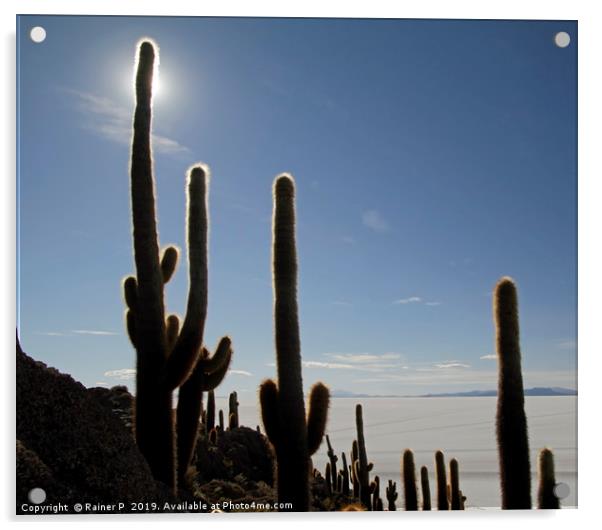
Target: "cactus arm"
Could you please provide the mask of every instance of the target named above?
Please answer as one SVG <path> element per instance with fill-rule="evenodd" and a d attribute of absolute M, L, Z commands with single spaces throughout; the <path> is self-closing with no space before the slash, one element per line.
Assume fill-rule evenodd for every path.
<path fill-rule="evenodd" d="M 457 460 L 453 457 L 450 461 L 450 500 L 451 510 L 462 510 L 461 504 L 462 504 L 460 491 L 459 486 L 459 469 Z"/>
<path fill-rule="evenodd" d="M 274 447 L 277 447 L 279 442 L 280 425 L 278 413 L 278 406 L 279 394 L 277 386 L 273 380 L 268 379 L 261 384 L 259 395 L 262 415 L 262 419 L 266 435 Z"/>
<path fill-rule="evenodd" d="M 127 307 L 133 310 L 137 309 L 137 301 L 138 297 L 137 292 L 137 282 L 135 277 L 129 276 L 124 280 L 123 285 L 124 297 Z"/>
<path fill-rule="evenodd" d="M 330 396 L 328 388 L 321 383 L 315 383 L 310 392 L 308 417 L 307 422 L 307 439 L 308 451 L 310 456 L 316 452 L 320 446 L 323 438 L 326 427 Z M 333 472 L 337 469 L 333 467 Z"/>
<path fill-rule="evenodd" d="M 203 366 L 203 370 L 208 373 L 213 372 L 222 368 L 224 364 L 229 364 L 231 353 L 231 338 L 226 336 L 220 340 L 213 356 L 201 357 L 198 362 L 200 362 Z"/>
<path fill-rule="evenodd" d="M 165 368 L 165 384 L 167 388 L 174 389 L 181 385 L 188 377 L 194 368 L 197 362 L 203 339 L 207 308 L 208 271 L 207 258 L 208 212 L 207 203 L 208 179 L 207 170 L 200 166 L 194 166 L 189 172 L 188 178 L 187 209 L 188 213 L 187 232 L 189 272 L 189 285 L 187 309 L 181 331 Z"/>
<path fill-rule="evenodd" d="M 524 396 L 521 366 L 521 356 L 519 336 L 518 299 L 516 286 L 510 278 L 504 277 L 497 283 L 494 293 L 494 318 L 496 330 L 496 346 L 498 361 L 498 393 L 496 423 L 502 495 L 502 509 L 531 509 L 531 478 L 527 422 L 524 406 Z"/>
<path fill-rule="evenodd" d="M 232 348 L 229 346 L 227 355 L 224 362 L 213 372 L 205 372 L 205 366 L 201 363 L 200 369 L 203 371 L 204 375 L 202 382 L 202 391 L 208 391 L 214 389 L 221 384 L 229 368 L 232 357 Z"/>
<path fill-rule="evenodd" d="M 161 260 L 161 267 L 163 282 L 165 284 L 169 282 L 175 271 L 177 266 L 178 260 L 178 252 L 177 248 L 173 246 L 168 246 L 163 252 Z"/>
<path fill-rule="evenodd" d="M 135 316 L 133 310 L 126 310 L 126 326 L 129 338 L 135 349 L 136 347 L 136 329 Z"/>

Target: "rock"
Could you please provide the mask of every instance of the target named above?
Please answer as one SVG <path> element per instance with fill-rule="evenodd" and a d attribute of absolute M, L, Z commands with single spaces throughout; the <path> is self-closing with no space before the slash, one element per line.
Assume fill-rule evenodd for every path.
<path fill-rule="evenodd" d="M 80 383 L 70 377 L 27 356 L 17 342 L 16 383 L 16 432 L 21 444 L 17 446 L 17 459 L 19 463 L 18 480 L 23 482 L 16 489 L 21 492 L 38 482 L 51 488 L 48 492 L 49 498 L 55 495 L 52 489 L 57 484 L 70 491 L 78 502 L 90 502 L 95 503 L 160 501 L 166 498 L 165 489 L 153 479 L 149 467 L 137 448 L 131 433 L 114 413 Z"/>

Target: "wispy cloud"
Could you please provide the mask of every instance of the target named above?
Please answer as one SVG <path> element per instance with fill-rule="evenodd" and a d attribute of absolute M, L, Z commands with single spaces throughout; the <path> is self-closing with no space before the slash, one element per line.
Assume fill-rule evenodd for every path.
<path fill-rule="evenodd" d="M 376 232 L 381 233 L 385 232 L 389 230 L 389 226 L 384 218 L 381 213 L 376 210 L 368 210 L 362 213 L 362 223 L 367 227 L 371 229 Z"/>
<path fill-rule="evenodd" d="M 342 241 L 348 244 L 352 245 L 356 243 L 356 239 L 350 236 L 343 236 L 342 239 Z"/>
<path fill-rule="evenodd" d="M 425 305 L 428 306 L 438 306 L 442 304 L 442 302 L 436 301 L 433 301 L 429 302 L 425 302 Z"/>
<path fill-rule="evenodd" d="M 309 368 L 315 368 L 338 369 L 350 369 L 352 370 L 358 368 L 350 364 L 340 363 L 336 363 L 317 361 L 303 361 L 303 366 Z"/>
<path fill-rule="evenodd" d="M 127 368 L 121 369 L 111 370 L 104 373 L 104 376 L 107 377 L 115 378 L 119 380 L 131 380 L 135 378 L 136 373 L 136 369 Z"/>
<path fill-rule="evenodd" d="M 109 331 L 101 330 L 83 330 L 79 329 L 81 330 L 72 330 L 71 333 L 79 335 L 86 335 L 107 336 L 115 336 L 120 334 L 118 333 Z"/>
<path fill-rule="evenodd" d="M 228 371 L 229 374 L 233 374 L 245 376 L 250 376 L 254 375 L 250 372 L 243 370 L 232 370 L 232 369 Z"/>
<path fill-rule="evenodd" d="M 88 119 L 84 125 L 86 129 L 97 133 L 109 140 L 125 145 L 129 145 L 131 141 L 132 129 L 132 111 L 118 105 L 111 99 L 87 92 L 71 89 L 63 89 L 66 93 L 74 98 L 76 109 Z M 167 154 L 176 154 L 189 152 L 188 148 L 170 137 L 152 134 L 152 144 L 155 151 Z"/>
<path fill-rule="evenodd" d="M 450 362 L 446 363 L 440 363 L 433 365 L 438 369 L 446 369 L 465 368 L 470 368 L 470 365 L 464 363 L 456 362 Z"/>
<path fill-rule="evenodd" d="M 411 296 L 411 297 L 400 299 L 398 299 L 394 301 L 393 302 L 394 305 L 403 305 L 413 303 L 418 303 L 422 302 L 422 298 L 415 296 Z"/>
<path fill-rule="evenodd" d="M 344 300 L 336 300 L 331 302 L 331 305 L 340 306 L 349 307 L 353 305 L 352 303 Z"/>
<path fill-rule="evenodd" d="M 78 335 L 108 336 L 116 336 L 121 334 L 115 332 L 104 330 L 91 330 L 77 329 L 79 330 L 62 331 L 58 331 L 40 332 L 36 333 L 37 335 L 57 337 L 72 337 Z"/>
<path fill-rule="evenodd" d="M 361 364 L 378 362 L 384 360 L 390 361 L 391 360 L 395 360 L 400 358 L 400 354 L 396 353 L 387 353 L 379 355 L 378 354 L 362 353 L 325 353 L 324 355 L 339 361 L 356 364 Z"/>
<path fill-rule="evenodd" d="M 487 354 L 480 357 L 481 360 L 497 360 L 497 356 L 494 354 Z"/>

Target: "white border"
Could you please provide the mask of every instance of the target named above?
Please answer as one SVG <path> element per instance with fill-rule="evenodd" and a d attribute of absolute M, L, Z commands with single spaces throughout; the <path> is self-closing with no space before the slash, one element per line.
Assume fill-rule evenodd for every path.
<path fill-rule="evenodd" d="M 587 519 L 596 520 L 600 482 L 593 479 L 599 467 L 599 438 L 596 427 L 600 424 L 598 406 L 602 350 L 597 327 L 602 265 L 600 254 L 600 207 L 601 151 L 599 125 L 601 121 L 600 95 L 602 91 L 600 60 L 602 53 L 599 11 L 595 1 L 545 1 L 511 0 L 493 2 L 464 0 L 337 2 L 308 0 L 290 5 L 283 1 L 213 2 L 107 0 L 31 1 L 4 1 L 0 6 L 3 50 L 1 57 L 2 125 L 1 159 L 4 165 L 2 184 L 2 229 L 0 233 L 0 249 L 4 250 L 0 288 L 4 299 L 0 321 L 5 352 L 2 373 L 4 379 L 3 394 L 10 422 L 1 438 L 3 461 L 4 478 L 0 483 L 3 514 L 11 525 L 16 520 L 11 515 L 14 508 L 14 368 L 13 346 L 15 323 L 14 253 L 15 243 L 15 87 L 15 14 L 72 14 L 250 16 L 296 16 L 392 18 L 549 19 L 579 20 L 579 325 L 579 509 L 548 514 L 522 513 L 491 513 L 417 514 L 316 514 L 222 515 L 191 519 L 187 517 L 117 518 L 106 516 L 93 522 L 86 518 L 70 516 L 69 522 L 104 528 L 109 521 L 113 527 L 140 528 L 144 525 L 172 523 L 200 525 L 213 524 L 264 526 L 273 524 L 297 527 L 313 523 L 344 524 L 353 528 L 373 524 L 395 527 L 409 525 L 423 528 L 446 526 L 450 528 L 505 528 L 509 526 L 545 526 L 552 529 L 577 525 L 588 528 Z M 48 517 L 45 524 L 62 525 L 66 522 Z M 25 528 L 38 523 L 25 522 Z"/>

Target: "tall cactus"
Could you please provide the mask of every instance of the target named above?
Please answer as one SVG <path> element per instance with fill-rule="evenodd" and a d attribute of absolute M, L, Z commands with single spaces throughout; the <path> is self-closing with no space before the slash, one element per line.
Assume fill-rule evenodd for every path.
<path fill-rule="evenodd" d="M 559 500 L 554 491 L 556 484 L 554 466 L 554 459 L 552 451 L 548 448 L 544 448 L 539 452 L 538 467 L 539 480 L 538 493 L 538 509 L 559 509 L 560 505 Z"/>
<path fill-rule="evenodd" d="M 357 467 L 355 463 L 358 461 L 359 455 L 358 445 L 357 440 L 353 440 L 351 454 L 350 472 L 352 485 L 353 485 L 353 498 L 360 498 L 360 493 L 359 478 L 357 474 Z"/>
<path fill-rule="evenodd" d="M 437 508 L 439 511 L 444 510 L 449 510 L 449 503 L 447 493 L 447 483 L 445 463 L 444 455 L 442 451 L 438 450 L 435 454 L 436 485 L 437 487 Z"/>
<path fill-rule="evenodd" d="M 416 479 L 415 466 L 413 454 L 410 449 L 406 449 L 403 454 L 402 461 L 402 473 L 404 488 L 404 498 L 405 502 L 404 505 L 406 511 L 414 511 L 418 510 L 418 499 L 416 483 Z"/>
<path fill-rule="evenodd" d="M 361 502 L 367 510 L 371 510 L 370 493 L 371 488 L 370 484 L 369 473 L 373 468 L 373 464 L 368 462 L 364 436 L 363 419 L 363 412 L 361 404 L 357 404 L 356 409 L 357 450 L 357 460 L 354 461 L 355 471 L 359 489 L 359 497 Z"/>
<path fill-rule="evenodd" d="M 532 505 L 531 500 L 531 483 L 529 449 L 526 414 L 524 408 L 524 398 L 520 351 L 517 289 L 512 279 L 504 276 L 496 285 L 494 295 L 494 318 L 496 330 L 496 344 L 498 363 L 498 389 L 496 422 L 502 496 L 502 509 L 530 509 Z"/>
<path fill-rule="evenodd" d="M 431 500 L 430 487 L 428 473 L 428 469 L 426 466 L 422 466 L 420 475 L 421 479 L 422 503 L 422 511 L 431 511 Z"/>
<path fill-rule="evenodd" d="M 281 174 L 274 181 L 273 244 L 272 250 L 273 270 L 275 337 L 277 363 L 278 385 L 272 380 L 263 381 L 260 388 L 260 400 L 265 431 L 276 452 L 278 499 L 280 503 L 292 503 L 293 511 L 308 511 L 310 502 L 309 484 L 310 458 L 320 446 L 325 430 L 330 396 L 328 388 L 321 383 L 315 383 L 310 392 L 308 417 L 304 405 L 297 297 L 297 257 L 295 235 L 295 186 L 293 178 L 287 174 Z"/>
<path fill-rule="evenodd" d="M 187 313 L 181 331 L 179 317 L 172 315 L 165 319 L 164 286 L 170 279 L 177 265 L 178 253 L 176 247 L 168 247 L 160 258 L 155 207 L 153 165 L 151 147 L 152 86 L 155 63 L 155 49 L 151 41 L 144 41 L 139 45 L 135 89 L 136 93 L 130 173 L 134 256 L 137 275 L 126 278 L 123 284 L 126 306 L 126 326 L 131 341 L 137 352 L 135 427 L 136 442 L 147 461 L 155 478 L 176 489 L 175 429 L 172 406 L 172 391 L 183 384 L 195 368 L 201 349 L 207 306 L 207 177 L 205 168 L 198 166 L 191 168 L 188 179 L 188 248 L 190 283 Z"/>

